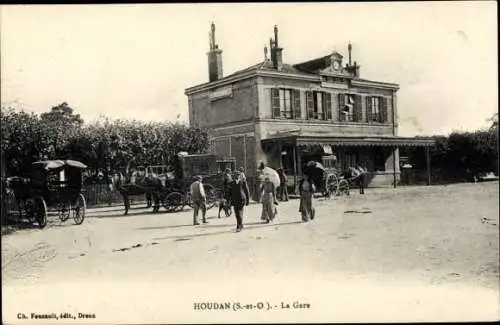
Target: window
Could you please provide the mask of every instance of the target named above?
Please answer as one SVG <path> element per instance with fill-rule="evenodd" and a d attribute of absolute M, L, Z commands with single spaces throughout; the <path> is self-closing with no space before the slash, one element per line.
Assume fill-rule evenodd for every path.
<path fill-rule="evenodd" d="M 287 89 L 280 89 L 280 116 L 285 117 L 283 118 L 291 119 L 292 117 L 292 113 L 291 90 Z"/>
<path fill-rule="evenodd" d="M 301 114 L 300 103 L 300 90 L 285 89 L 275 88 L 271 90 L 271 96 L 272 114 L 273 118 L 290 119 L 296 118 L 300 118 Z"/>
<path fill-rule="evenodd" d="M 353 94 L 339 94 L 339 120 L 348 122 L 361 121 L 361 109 L 360 96 Z"/>
<path fill-rule="evenodd" d="M 387 122 L 387 102 L 386 98 L 382 97 L 375 96 L 371 96 L 366 98 L 367 102 L 366 103 L 366 114 L 367 122 L 376 122 L 383 123 Z"/>
<path fill-rule="evenodd" d="M 331 109 L 331 94 L 329 93 L 317 91 L 306 91 L 307 111 L 307 119 L 329 120 L 332 118 Z"/>

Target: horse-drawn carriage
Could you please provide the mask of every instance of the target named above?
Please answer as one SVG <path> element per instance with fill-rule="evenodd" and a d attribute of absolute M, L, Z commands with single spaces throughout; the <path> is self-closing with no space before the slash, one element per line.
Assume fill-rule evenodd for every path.
<path fill-rule="evenodd" d="M 165 189 L 164 196 L 161 200 L 166 210 L 170 212 L 182 211 L 186 205 L 192 207 L 192 202 L 189 189 L 190 185 L 196 180 L 196 176 L 201 176 L 203 179 L 203 185 L 207 200 L 207 209 L 213 208 L 222 196 L 223 172 L 226 168 L 233 170 L 235 169 L 235 158 L 221 159 L 217 155 L 209 154 L 198 154 L 190 155 L 184 152 L 182 152 L 177 155 L 173 168 L 173 172 L 167 182 Z"/>
<path fill-rule="evenodd" d="M 82 191 L 83 178 L 82 173 L 86 167 L 83 163 L 72 160 L 48 160 L 33 163 L 28 177 L 11 177 L 8 181 L 9 194 L 11 197 L 10 201 L 16 202 L 20 218 L 26 217 L 32 223 L 37 223 L 40 228 L 46 227 L 47 221 L 48 212 L 56 212 L 62 222 L 69 219 L 72 213 L 75 224 L 80 225 L 83 221 L 85 216 L 86 206 L 86 201 Z"/>
<path fill-rule="evenodd" d="M 325 167 L 321 163 L 314 161 L 309 161 L 306 165 L 303 172 L 304 174 L 309 176 L 311 180 L 316 187 L 318 192 L 322 193 L 325 198 L 336 197 L 344 195 L 349 195 L 350 187 L 349 180 L 344 177 L 340 170 L 332 166 Z"/>

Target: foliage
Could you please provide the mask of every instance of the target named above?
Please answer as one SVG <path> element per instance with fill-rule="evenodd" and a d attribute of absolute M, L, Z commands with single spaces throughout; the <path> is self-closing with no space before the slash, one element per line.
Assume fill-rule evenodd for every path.
<path fill-rule="evenodd" d="M 447 136 L 434 136 L 435 145 L 429 149 L 431 169 L 448 171 L 463 178 L 471 178 L 471 177 L 492 172 L 498 173 L 498 128 L 490 128 L 486 130 L 480 130 L 473 132 L 454 132 Z M 412 150 L 409 155 L 411 164 L 417 169 L 422 169 L 426 168 L 426 160 L 424 150 Z"/>
<path fill-rule="evenodd" d="M 123 120 L 111 120 L 107 118 L 102 118 L 87 125 L 66 102 L 54 107 L 49 112 L 39 115 L 15 110 L 11 108 L 2 108 L 1 116 L 2 156 L 3 161 L 2 166 L 5 170 L 7 176 L 26 174 L 32 162 L 44 159 L 73 159 L 81 161 L 89 166 L 90 173 L 123 171 L 128 162 L 132 161 L 137 166 L 145 166 L 159 164 L 168 164 L 176 153 L 180 151 L 186 151 L 190 153 L 205 153 L 208 148 L 208 134 L 203 130 L 182 125 L 165 122 L 146 122 Z"/>

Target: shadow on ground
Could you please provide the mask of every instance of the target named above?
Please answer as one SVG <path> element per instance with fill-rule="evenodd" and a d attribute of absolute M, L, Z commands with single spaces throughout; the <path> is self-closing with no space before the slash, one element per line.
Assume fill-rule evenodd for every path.
<path fill-rule="evenodd" d="M 223 230 L 225 231 L 208 232 L 189 235 L 179 235 L 160 237 L 156 237 L 152 240 L 164 240 L 173 239 L 179 241 L 183 240 L 187 240 L 199 237 L 205 237 L 218 235 L 231 233 L 235 233 L 235 230 Z M 243 231 L 249 230 L 257 228 L 272 227 L 277 227 L 291 225 L 299 224 L 304 223 L 301 221 L 293 221 L 295 222 L 279 223 L 274 223 L 264 224 L 259 222 L 249 223 L 245 224 Z M 229 228 L 227 227 L 235 228 L 235 225 L 220 225 L 219 227 Z M 198 228 L 209 228 L 205 225 Z M 211 225 L 211 227 L 217 227 L 217 225 Z"/>

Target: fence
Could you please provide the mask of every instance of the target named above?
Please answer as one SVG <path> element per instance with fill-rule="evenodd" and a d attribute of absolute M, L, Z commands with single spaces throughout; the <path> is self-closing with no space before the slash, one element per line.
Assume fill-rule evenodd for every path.
<path fill-rule="evenodd" d="M 454 183 L 469 182 L 474 182 L 474 176 L 472 173 L 462 170 L 444 169 L 440 169 L 436 168 L 431 170 L 431 185 L 441 185 Z M 428 179 L 426 170 L 412 169 L 405 169 L 401 171 L 401 176 L 400 185 L 423 185 L 427 184 Z"/>

